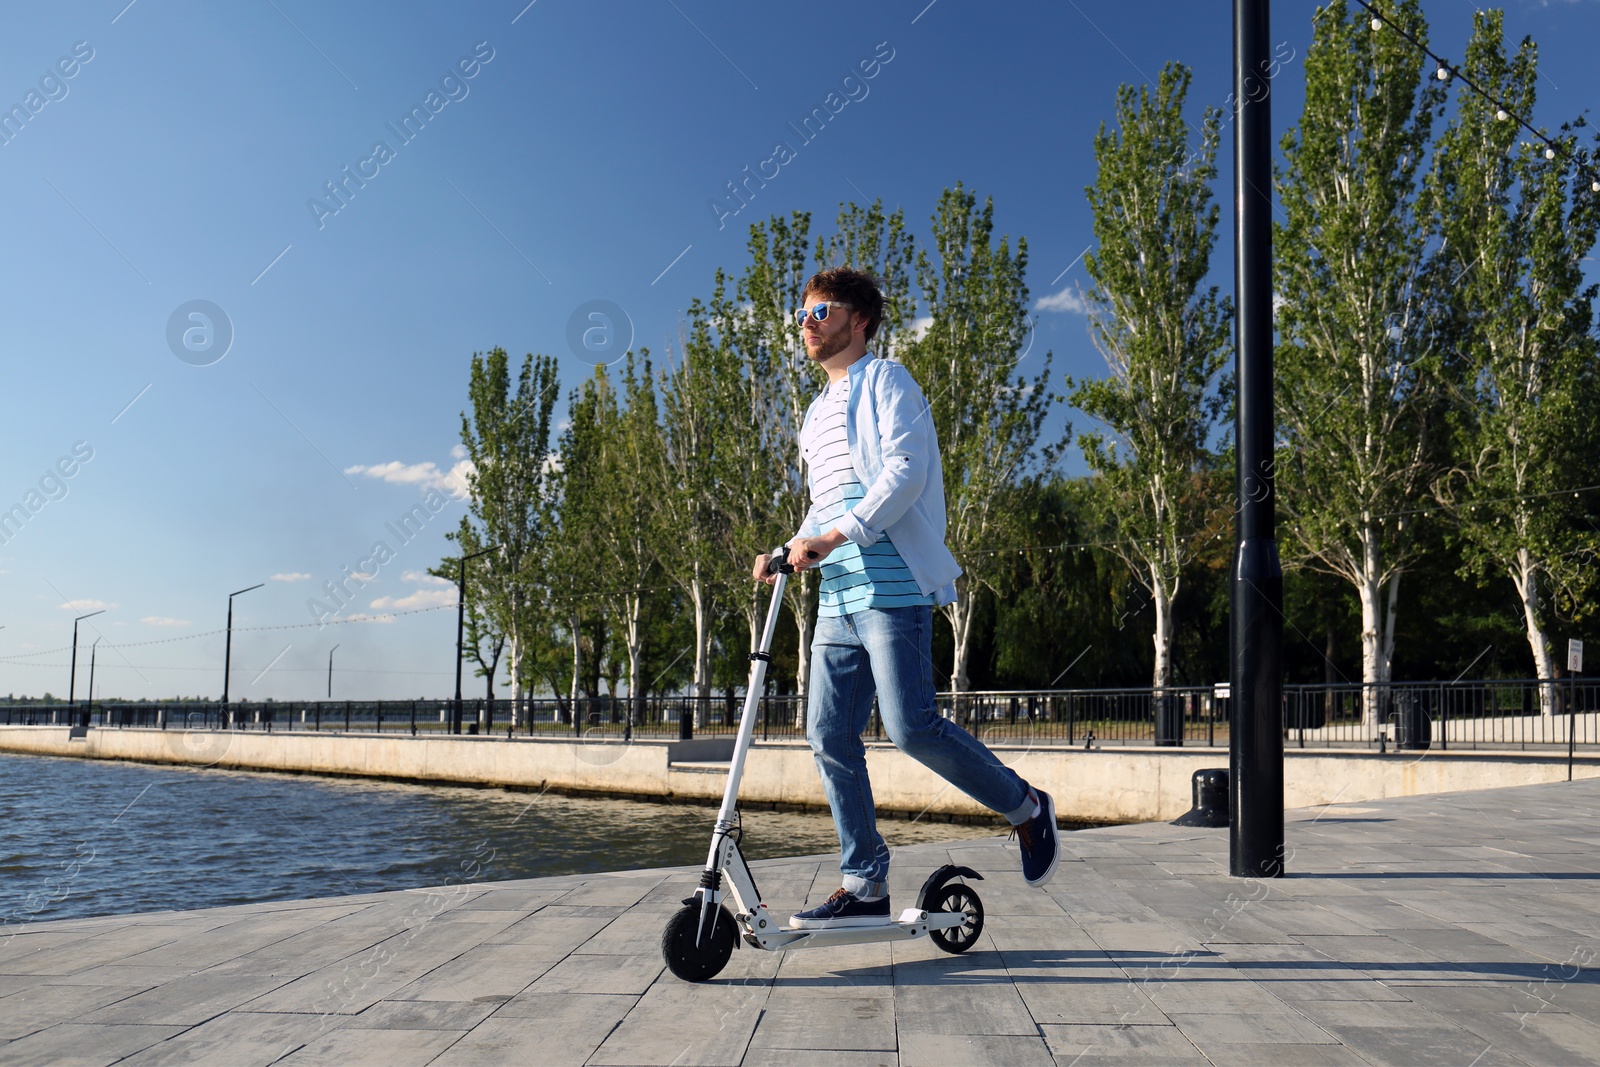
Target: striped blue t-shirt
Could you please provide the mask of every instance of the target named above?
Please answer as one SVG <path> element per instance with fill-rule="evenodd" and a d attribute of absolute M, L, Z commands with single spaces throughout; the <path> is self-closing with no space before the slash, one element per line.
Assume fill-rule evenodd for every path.
<path fill-rule="evenodd" d="M 901 556 L 886 534 L 865 549 L 849 541 L 829 554 L 822 567 L 818 616 L 837 617 L 871 608 L 878 609 L 934 604 L 933 595 L 922 593 Z M 806 426 L 804 445 L 811 467 L 815 513 L 822 531 L 830 530 L 854 503 L 862 499 L 866 492 L 851 463 L 846 429 L 849 377 L 830 385 Z"/>

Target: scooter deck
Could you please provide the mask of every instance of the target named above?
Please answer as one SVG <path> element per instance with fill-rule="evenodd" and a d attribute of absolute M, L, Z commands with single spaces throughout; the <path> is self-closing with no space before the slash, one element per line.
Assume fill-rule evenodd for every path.
<path fill-rule="evenodd" d="M 803 948 L 825 947 L 886 941 L 913 940 L 927 935 L 929 931 L 960 928 L 967 919 L 963 912 L 923 912 L 916 909 L 908 909 L 896 920 L 871 925 L 814 929 L 806 928 L 779 927 L 761 934 L 747 933 L 747 940 L 753 939 L 757 946 L 770 950 L 795 950 Z"/>

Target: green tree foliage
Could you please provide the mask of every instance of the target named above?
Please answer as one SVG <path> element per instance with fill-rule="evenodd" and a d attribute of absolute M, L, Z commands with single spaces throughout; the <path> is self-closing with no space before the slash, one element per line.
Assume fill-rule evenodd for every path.
<path fill-rule="evenodd" d="M 1219 213 L 1212 196 L 1221 112 L 1208 107 L 1202 118 L 1197 149 L 1191 154 L 1183 108 L 1191 73 L 1178 63 L 1166 66 L 1156 88 L 1124 86 L 1118 92 L 1115 132 L 1102 126 L 1094 144 L 1098 170 L 1096 183 L 1087 190 L 1098 246 L 1084 261 L 1094 286 L 1089 295 L 1091 331 L 1111 371 L 1108 378 L 1079 383 L 1071 403 L 1104 426 L 1077 438 L 1092 471 L 1093 507 L 1114 550 L 1149 597 L 1153 613 L 1153 687 L 1170 685 L 1175 602 L 1186 567 L 1203 548 L 1208 515 L 1216 506 L 1207 475 L 1208 441 L 1222 406 L 1216 380 L 1230 351 L 1231 304 L 1213 286 L 1204 290 Z"/>
<path fill-rule="evenodd" d="M 1276 392 L 1280 448 L 1275 474 L 1289 558 L 1337 574 L 1353 587 L 1361 610 L 1362 678 L 1370 684 L 1389 680 L 1401 575 L 1417 556 L 1414 504 L 1436 470 L 1438 405 L 1433 387 L 1429 292 L 1425 285 L 1426 221 L 1418 209 L 1418 179 L 1441 94 L 1436 82 L 1424 83 L 1424 57 L 1396 32 L 1373 31 L 1364 12 L 1351 17 L 1343 0 L 1335 0 L 1314 15 L 1314 40 L 1306 58 L 1306 102 L 1300 122 L 1286 134 L 1275 184 L 1286 220 L 1275 227 L 1274 250 L 1277 311 Z M 1400 0 L 1387 15 L 1422 41 L 1427 33 L 1415 0 Z M 1375 720 L 1377 704 L 1372 700 L 1365 710 Z"/>
<path fill-rule="evenodd" d="M 1566 152 L 1549 160 L 1543 148 L 1519 140 L 1520 129 L 1494 105 L 1465 90 L 1457 94 L 1456 116 L 1440 140 L 1428 186 L 1442 247 L 1435 282 L 1449 304 L 1452 348 L 1458 354 L 1452 365 L 1454 466 L 1436 485 L 1449 510 L 1467 572 L 1483 570 L 1508 576 L 1516 595 L 1537 678 L 1552 679 L 1556 669 L 1547 630 L 1561 604 L 1571 613 L 1595 571 L 1597 539 L 1586 500 L 1571 489 L 1596 482 L 1596 342 L 1590 329 L 1595 286 L 1585 283 L 1582 264 L 1595 245 L 1600 206 L 1571 160 L 1577 146 L 1570 132 L 1561 138 Z M 1477 12 L 1462 73 L 1520 114 L 1532 114 L 1537 84 L 1537 53 L 1531 39 L 1506 56 L 1500 11 Z M 1545 689 L 1544 711 L 1553 711 L 1554 689 Z"/>
<path fill-rule="evenodd" d="M 1044 356 L 1039 374 L 1031 380 L 1017 371 L 1031 344 L 1026 285 L 1027 245 L 1020 237 L 1014 255 L 1006 237 L 994 244 L 992 199 L 978 209 L 975 195 L 959 184 L 941 195 L 933 221 L 933 259 L 924 249 L 917 257 L 918 284 L 932 321 L 923 335 L 902 347 L 902 359 L 928 398 L 941 450 L 948 517 L 947 542 L 964 572 L 957 582 L 957 599 L 942 609 L 953 631 L 952 687 L 959 692 L 970 688 L 969 667 L 977 588 L 996 589 L 1003 573 L 1002 555 L 1032 543 L 1032 533 L 1019 523 L 1019 492 L 1042 468 L 1054 465 L 1054 449 L 1040 449 L 1043 423 L 1060 398 L 1048 389 L 1050 354 Z"/>
<path fill-rule="evenodd" d="M 473 470 L 467 475 L 470 518 L 451 536 L 465 556 L 492 545 L 499 548 L 471 565 L 473 585 L 468 601 L 472 611 L 473 637 L 467 644 L 492 680 L 503 640 L 516 700 L 522 697 L 526 672 L 523 660 L 543 625 L 542 568 L 552 530 L 551 509 L 555 492 L 551 460 L 551 418 L 559 392 L 555 360 L 549 357 L 526 356 L 513 390 L 507 353 L 497 347 L 486 355 L 473 355 L 469 383 L 470 414 L 462 412 L 461 438 Z M 457 577 L 454 566 L 448 560 L 431 572 L 453 581 Z"/>

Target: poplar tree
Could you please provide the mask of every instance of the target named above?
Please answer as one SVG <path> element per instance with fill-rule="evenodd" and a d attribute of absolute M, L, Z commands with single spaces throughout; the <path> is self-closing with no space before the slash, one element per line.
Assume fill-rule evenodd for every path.
<path fill-rule="evenodd" d="M 1307 55 L 1305 106 L 1299 123 L 1286 134 L 1275 182 L 1285 220 L 1274 225 L 1274 271 L 1277 302 L 1276 399 L 1280 447 L 1275 473 L 1288 555 L 1348 581 L 1360 604 L 1363 681 L 1372 687 L 1390 679 L 1401 577 L 1418 552 L 1415 503 L 1436 472 L 1437 410 L 1432 343 L 1433 297 L 1425 285 L 1428 253 L 1425 220 L 1418 210 L 1418 178 L 1442 93 L 1418 50 L 1395 31 L 1372 29 L 1365 11 L 1351 18 L 1344 0 L 1335 0 L 1314 15 L 1313 42 Z M 1384 15 L 1424 42 L 1427 30 L 1415 0 L 1397 0 Z M 1375 728 L 1380 694 L 1369 687 L 1365 708 L 1366 726 Z"/>
<path fill-rule="evenodd" d="M 1437 279 L 1450 304 L 1456 361 L 1452 367 L 1455 463 L 1436 488 L 1450 507 L 1466 571 L 1499 572 L 1514 586 L 1538 679 L 1552 680 L 1555 665 L 1547 632 L 1559 600 L 1573 606 L 1596 563 L 1597 539 L 1587 501 L 1572 490 L 1595 482 L 1596 344 L 1592 329 L 1595 286 L 1585 283 L 1582 263 L 1594 247 L 1600 210 L 1588 176 L 1574 167 L 1575 137 L 1563 130 L 1559 154 L 1520 139 L 1521 128 L 1499 107 L 1464 89 L 1457 94 L 1457 115 L 1441 138 L 1428 186 L 1442 248 Z M 1501 11 L 1479 11 L 1461 72 L 1520 115 L 1532 115 L 1537 87 L 1537 47 L 1526 38 L 1511 57 L 1505 54 Z M 1553 711 L 1554 689 L 1544 686 L 1541 703 L 1546 715 Z"/>
<path fill-rule="evenodd" d="M 975 195 L 959 184 L 941 194 L 933 220 L 933 259 L 925 248 L 917 254 L 917 282 L 932 322 L 918 339 L 901 346 L 904 362 L 927 396 L 941 451 L 948 520 L 946 541 L 964 572 L 956 582 L 956 600 L 942 608 L 954 635 L 951 689 L 962 692 L 970 688 L 968 667 L 979 586 L 997 591 L 1007 570 L 999 554 L 1027 545 L 1031 535 L 1019 521 L 1016 493 L 1031 475 L 1054 464 L 1055 448 L 1039 449 L 1043 421 L 1060 398 L 1048 389 L 1051 356 L 1046 352 L 1040 373 L 1031 381 L 1017 371 L 1029 341 L 1026 239 L 1020 237 L 1014 254 L 1006 237 L 994 244 L 992 199 L 978 209 Z"/>
<path fill-rule="evenodd" d="M 729 351 L 714 338 L 703 307 L 697 299 L 690 307 L 678 363 L 663 370 L 659 377 L 662 417 L 660 496 L 661 520 L 672 544 L 662 560 L 665 573 L 686 595 L 693 617 L 692 677 L 695 726 L 703 725 L 711 689 L 711 651 L 716 601 L 725 599 L 729 576 L 740 575 L 736 565 L 727 567 L 720 548 L 727 543 L 727 530 L 737 505 L 728 495 L 750 491 L 728 480 L 728 461 L 741 445 L 727 425 L 741 423 L 739 408 L 730 409 L 723 401 L 730 394 L 728 378 L 739 375 Z M 717 276 L 717 299 L 725 283 L 720 270 Z"/>
<path fill-rule="evenodd" d="M 1150 597 L 1154 618 L 1153 688 L 1171 684 L 1173 609 L 1185 567 L 1203 549 L 1199 536 L 1213 503 L 1207 490 L 1208 441 L 1223 402 L 1215 386 L 1230 349 L 1231 304 L 1213 286 L 1203 291 L 1220 212 L 1211 197 L 1222 112 L 1215 107 L 1204 110 L 1193 155 L 1183 108 L 1191 77 L 1189 69 L 1174 62 L 1161 71 L 1156 89 L 1124 85 L 1117 94 L 1115 132 L 1102 125 L 1093 143 L 1099 173 L 1087 191 L 1098 248 L 1084 257 L 1093 285 L 1088 297 L 1090 330 L 1110 369 L 1108 378 L 1080 383 L 1069 399 L 1078 409 L 1106 428 L 1079 435 L 1078 442 L 1095 477 L 1090 482 L 1092 505 L 1114 551 Z"/>
<path fill-rule="evenodd" d="M 787 219 L 778 216 L 751 226 L 748 247 L 751 259 L 736 288 L 737 314 L 729 324 L 749 380 L 753 406 L 760 414 L 762 447 L 779 475 L 769 514 L 776 537 L 788 538 L 796 532 L 809 508 L 809 496 L 798 441 L 806 412 L 824 378 L 805 356 L 794 315 L 812 271 L 807 265 L 810 213 L 795 212 Z M 810 648 L 817 588 L 811 572 L 801 572 L 786 583 L 786 598 L 799 635 L 797 678 L 798 708 L 795 725 L 800 726 L 809 688 Z M 749 615 L 753 650 L 759 634 L 759 614 Z"/>
<path fill-rule="evenodd" d="M 497 347 L 485 355 L 473 354 L 469 383 L 470 414 L 462 412 L 461 439 L 472 467 L 467 477 L 470 522 L 448 536 L 468 554 L 485 546 L 498 546 L 498 550 L 474 561 L 471 571 L 475 637 L 473 647 L 503 635 L 514 699 L 520 709 L 526 675 L 523 659 L 541 623 L 541 568 L 551 527 L 550 512 L 555 488 L 551 476 L 551 417 L 559 392 L 555 358 L 526 356 L 513 390 L 506 350 Z M 455 561 L 447 560 L 431 572 L 453 581 L 457 574 Z"/>

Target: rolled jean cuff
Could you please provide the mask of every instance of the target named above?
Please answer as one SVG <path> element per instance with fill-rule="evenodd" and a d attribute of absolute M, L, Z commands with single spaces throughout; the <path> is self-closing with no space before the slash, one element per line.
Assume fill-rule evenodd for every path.
<path fill-rule="evenodd" d="M 1024 796 L 1023 803 L 1017 808 L 1003 815 L 1009 823 L 1014 826 L 1020 825 L 1030 819 L 1038 802 L 1033 788 L 1029 786 Z"/>
<path fill-rule="evenodd" d="M 888 883 L 883 881 L 871 881 L 852 875 L 843 875 L 842 886 L 846 891 L 859 898 L 876 898 L 888 895 Z"/>

